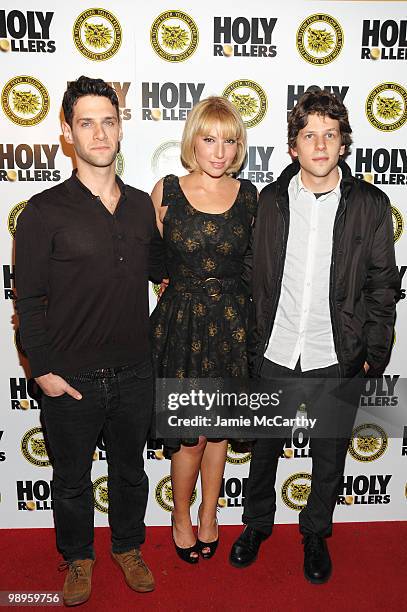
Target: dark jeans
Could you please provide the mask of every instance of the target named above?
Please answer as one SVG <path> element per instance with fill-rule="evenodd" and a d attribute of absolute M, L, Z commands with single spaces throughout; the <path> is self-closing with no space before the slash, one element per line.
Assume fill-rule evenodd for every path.
<path fill-rule="evenodd" d="M 324 537 L 331 535 L 332 527 L 332 517 L 336 502 L 338 491 L 341 484 L 349 441 L 356 412 L 359 397 L 357 388 L 353 392 L 354 405 L 347 404 L 341 406 L 341 401 L 324 394 L 324 379 L 334 379 L 339 377 L 338 365 L 301 373 L 299 363 L 294 371 L 265 359 L 261 371 L 261 377 L 265 379 L 290 378 L 306 379 L 304 388 L 301 387 L 304 397 L 297 392 L 296 397 L 305 401 L 307 408 L 307 416 L 311 418 L 315 417 L 326 426 L 328 421 L 337 417 L 337 410 L 347 409 L 345 426 L 342 412 L 339 430 L 348 432 L 346 436 L 324 437 L 311 435 L 310 446 L 312 457 L 312 484 L 306 507 L 302 509 L 299 516 L 300 532 L 304 534 L 314 533 Z M 278 460 L 283 450 L 286 438 L 273 438 L 271 439 L 258 439 L 254 445 L 244 505 L 243 522 L 267 535 L 271 535 L 276 509 L 276 497 L 275 484 Z M 294 418 L 299 402 L 292 404 L 292 414 L 284 414 L 285 417 Z"/>
<path fill-rule="evenodd" d="M 102 379 L 79 381 L 73 377 L 66 377 L 67 381 L 83 395 L 82 399 L 78 401 L 66 394 L 58 397 L 43 396 L 42 413 L 54 469 L 53 478 L 54 515 L 58 549 L 67 561 L 94 557 L 93 543 L 94 535 L 94 502 L 91 475 L 93 455 L 98 437 L 102 433 L 105 444 L 108 467 L 109 522 L 112 533 L 112 550 L 117 553 L 126 552 L 144 542 L 145 536 L 144 518 L 148 494 L 148 479 L 144 470 L 143 451 L 151 421 L 153 398 L 153 384 L 151 364 L 147 363 L 134 367 Z"/>

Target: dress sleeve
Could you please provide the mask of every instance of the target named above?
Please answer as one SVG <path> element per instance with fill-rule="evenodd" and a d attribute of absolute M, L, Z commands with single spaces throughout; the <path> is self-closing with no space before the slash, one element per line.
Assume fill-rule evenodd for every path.
<path fill-rule="evenodd" d="M 179 198 L 179 185 L 178 178 L 175 174 L 171 174 L 164 177 L 163 182 L 163 195 L 162 199 L 161 206 L 171 206 L 175 204 Z"/>
<path fill-rule="evenodd" d="M 246 179 L 240 179 L 242 184 L 242 197 L 243 201 L 247 214 L 249 223 L 251 225 L 256 217 L 257 213 L 257 209 L 258 195 L 257 189 L 254 184 L 250 181 Z"/>

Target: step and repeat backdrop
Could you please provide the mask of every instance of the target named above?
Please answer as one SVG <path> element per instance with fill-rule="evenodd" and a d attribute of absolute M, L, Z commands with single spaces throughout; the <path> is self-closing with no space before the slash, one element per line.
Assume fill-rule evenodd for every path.
<path fill-rule="evenodd" d="M 40 396 L 20 344 L 13 299 L 13 240 L 19 215 L 32 195 L 67 179 L 73 168 L 73 155 L 60 136 L 61 99 L 68 82 L 83 74 L 108 80 L 117 92 L 125 136 L 117 160 L 117 171 L 124 181 L 150 192 L 157 179 L 169 173 L 185 174 L 179 160 L 180 140 L 185 120 L 192 106 L 209 95 L 224 95 L 236 105 L 247 127 L 249 148 L 241 176 L 254 182 L 259 189 L 274 180 L 289 161 L 286 140 L 286 117 L 304 91 L 317 87 L 336 93 L 348 107 L 355 140 L 348 163 L 359 178 L 383 188 L 392 202 L 395 247 L 400 274 L 404 278 L 407 261 L 407 239 L 403 232 L 406 212 L 407 158 L 405 147 L 407 132 L 407 18 L 405 2 L 372 2 L 291 0 L 289 10 L 282 4 L 258 0 L 221 3 L 214 1 L 173 3 L 160 0 L 139 4 L 123 0 L 106 0 L 100 8 L 81 0 L 58 4 L 49 0 L 5 2 L 0 9 L 0 164 L 1 206 L 0 243 L 2 282 L 0 317 L 2 348 L 0 360 L 0 393 L 2 409 L 0 419 L 0 527 L 52 527 L 52 474 L 40 421 Z M 337 521 L 399 520 L 406 518 L 407 416 L 390 434 L 383 419 L 367 417 L 354 431 L 335 515 Z M 307 500 L 311 482 L 311 464 L 308 430 L 298 428 L 287 442 L 279 466 L 277 523 L 294 523 Z M 407 335 L 406 301 L 399 301 L 395 345 L 385 378 L 367 384 L 363 406 L 388 408 L 400 404 L 397 386 L 407 369 L 403 356 Z M 240 522 L 251 455 L 229 452 L 219 502 L 219 521 L 227 525 Z M 169 462 L 147 444 L 145 458 L 151 488 L 146 520 L 149 525 L 169 524 L 172 499 Z M 108 493 L 107 466 L 103 439 L 99 441 L 94 453 L 93 478 L 96 525 L 107 525 Z M 199 486 L 191 498 L 193 516 L 199 504 Z M 151 309 L 157 299 L 151 286 Z"/>

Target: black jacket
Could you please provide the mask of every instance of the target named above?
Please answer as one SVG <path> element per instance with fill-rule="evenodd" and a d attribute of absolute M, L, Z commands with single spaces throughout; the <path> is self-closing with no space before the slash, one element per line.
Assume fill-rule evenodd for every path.
<path fill-rule="evenodd" d="M 378 376 L 382 374 L 389 360 L 392 345 L 395 315 L 395 306 L 400 286 L 400 280 L 395 261 L 392 218 L 389 200 L 383 192 L 371 184 L 354 178 L 347 164 L 341 161 L 340 166 L 342 171 L 341 196 L 334 223 L 329 296 L 334 342 L 342 376 L 349 377 L 360 371 L 366 360 L 370 365 L 369 376 Z M 300 170 L 297 160 L 284 170 L 277 181 L 265 187 L 260 194 L 257 219 L 251 248 L 246 260 L 245 278 L 251 280 L 251 291 L 254 303 L 255 321 L 250 336 L 250 358 L 252 374 L 258 374 L 273 326 L 280 295 L 290 220 L 288 187 L 291 180 Z"/>

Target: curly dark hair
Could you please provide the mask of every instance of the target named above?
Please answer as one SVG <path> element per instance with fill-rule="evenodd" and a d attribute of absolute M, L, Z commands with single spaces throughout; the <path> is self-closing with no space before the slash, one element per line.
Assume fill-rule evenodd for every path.
<path fill-rule="evenodd" d="M 304 93 L 290 113 L 288 119 L 288 143 L 289 147 L 295 149 L 296 141 L 299 131 L 307 125 L 309 115 L 315 114 L 323 116 L 328 116 L 339 121 L 339 125 L 342 142 L 345 147 L 344 153 L 341 157 L 346 157 L 350 152 L 350 147 L 352 143 L 352 130 L 349 123 L 348 112 L 342 101 L 335 94 L 322 90 L 313 90 Z"/>
<path fill-rule="evenodd" d="M 101 79 L 90 78 L 82 75 L 75 81 L 70 82 L 67 89 L 64 94 L 62 105 L 66 123 L 72 128 L 73 109 L 78 99 L 83 96 L 90 95 L 100 96 L 108 98 L 116 110 L 118 119 L 120 118 L 119 111 L 119 105 L 117 95 L 113 88 L 111 86 Z"/>

